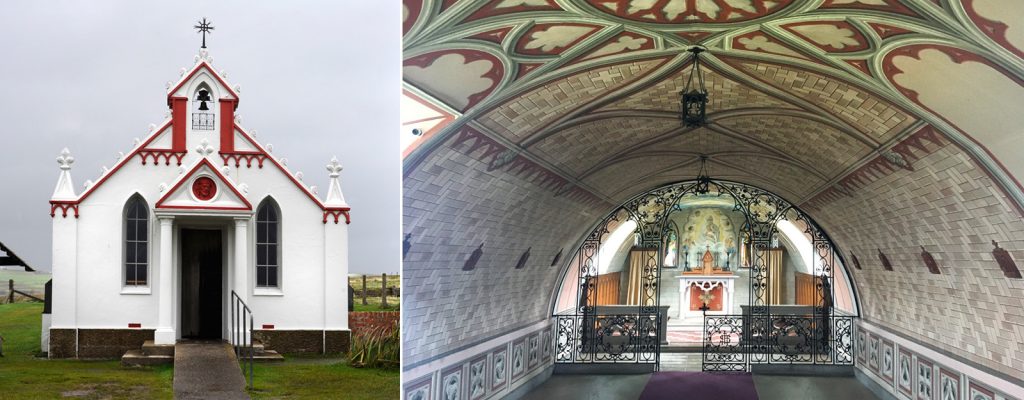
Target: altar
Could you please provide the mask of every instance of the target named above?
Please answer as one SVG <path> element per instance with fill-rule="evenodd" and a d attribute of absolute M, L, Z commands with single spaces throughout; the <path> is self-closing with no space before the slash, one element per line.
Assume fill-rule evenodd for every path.
<path fill-rule="evenodd" d="M 708 308 L 707 313 L 712 314 L 729 314 L 733 311 L 734 281 L 739 277 L 730 271 L 714 264 L 714 258 L 710 251 L 706 251 L 702 260 L 701 268 L 685 272 L 678 276 L 679 284 L 679 314 L 681 319 L 692 317 L 699 317 L 703 314 L 701 307 L 706 300 Z"/>

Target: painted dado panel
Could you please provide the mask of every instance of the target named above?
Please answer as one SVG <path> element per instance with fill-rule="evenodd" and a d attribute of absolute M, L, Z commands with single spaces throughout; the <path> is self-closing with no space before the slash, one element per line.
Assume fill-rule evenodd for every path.
<path fill-rule="evenodd" d="M 1024 398 L 1024 385 L 1019 376 L 1013 377 L 963 362 L 960 358 L 929 345 L 925 345 L 866 321 L 860 321 L 857 325 L 857 368 L 864 376 L 873 381 L 898 399 L 919 400 L 1009 400 Z"/>
<path fill-rule="evenodd" d="M 553 326 L 549 319 L 528 326 L 447 354 L 428 362 L 403 371 L 403 375 L 414 378 L 404 380 L 404 400 L 466 400 L 499 399 L 512 393 L 538 377 L 549 375 L 553 364 Z"/>

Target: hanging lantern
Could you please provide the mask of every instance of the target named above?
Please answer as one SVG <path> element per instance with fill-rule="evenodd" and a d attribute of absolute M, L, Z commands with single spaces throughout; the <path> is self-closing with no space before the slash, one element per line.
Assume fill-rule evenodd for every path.
<path fill-rule="evenodd" d="M 703 74 L 700 67 L 700 61 L 699 54 L 705 50 L 699 47 L 693 47 L 687 50 L 693 54 L 693 67 L 685 87 L 680 94 L 682 110 L 680 116 L 686 127 L 698 127 L 706 125 L 706 107 L 708 99 L 708 93 L 705 87 Z M 698 82 L 694 83 L 695 74 Z"/>
<path fill-rule="evenodd" d="M 702 195 L 708 194 L 710 192 L 711 180 L 706 166 L 707 156 L 702 154 L 700 157 L 701 166 L 697 178 L 697 183 L 695 189 L 694 189 L 697 194 Z"/>

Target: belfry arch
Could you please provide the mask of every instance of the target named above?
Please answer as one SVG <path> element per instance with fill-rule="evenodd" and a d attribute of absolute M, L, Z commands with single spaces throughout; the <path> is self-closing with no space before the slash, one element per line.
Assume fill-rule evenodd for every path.
<path fill-rule="evenodd" d="M 700 342 L 695 345 L 703 348 L 702 369 L 714 371 L 747 370 L 751 364 L 785 363 L 803 364 L 851 365 L 854 360 L 853 319 L 860 315 L 855 286 L 847 272 L 842 253 L 822 228 L 806 213 L 774 193 L 746 184 L 700 177 L 696 179 L 665 185 L 636 195 L 598 221 L 565 261 L 551 303 L 555 329 L 555 369 L 575 370 L 582 364 L 633 364 L 625 368 L 632 371 L 659 368 L 661 347 L 669 345 L 670 320 L 693 321 L 689 298 L 665 303 L 666 278 L 677 277 L 685 286 L 678 291 L 712 297 L 714 288 L 718 296 L 734 296 L 746 288 L 746 301 L 729 298 L 712 313 L 700 312 Z M 666 257 L 679 250 L 670 248 L 667 233 L 678 227 L 672 215 L 691 207 L 697 215 L 706 210 L 727 209 L 742 216 L 742 224 L 729 229 L 734 235 L 702 250 L 690 247 L 682 251 L 682 261 L 670 266 Z M 813 298 L 801 306 L 777 292 L 784 277 L 781 252 L 784 245 L 796 254 L 797 264 L 813 278 Z M 611 272 L 608 264 L 619 264 L 619 272 Z M 691 260 L 701 261 L 703 265 L 691 265 Z M 732 335 L 726 339 L 723 329 Z"/>

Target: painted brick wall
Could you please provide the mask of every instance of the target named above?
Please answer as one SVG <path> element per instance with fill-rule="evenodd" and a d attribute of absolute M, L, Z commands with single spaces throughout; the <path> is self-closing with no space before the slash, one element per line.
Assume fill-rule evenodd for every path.
<path fill-rule="evenodd" d="M 349 323 L 348 325 L 353 334 L 358 334 L 381 328 L 390 330 L 400 318 L 400 313 L 395 311 L 371 312 L 348 312 Z"/>
<path fill-rule="evenodd" d="M 996 240 L 1019 263 L 1024 262 L 1024 220 L 990 178 L 956 146 L 943 142 L 939 145 L 929 145 L 930 154 L 913 163 L 913 171 L 898 169 L 856 189 L 848 196 L 841 196 L 810 212 L 845 252 L 849 261 L 851 252 L 860 260 L 863 270 L 850 269 L 858 286 L 863 315 L 866 320 L 984 366 L 1016 377 L 1024 373 L 1024 280 L 1006 278 L 993 258 L 991 241 Z M 941 271 L 938 275 L 929 273 L 921 257 L 921 245 L 935 257 Z M 878 255 L 880 249 L 893 264 L 893 271 L 884 271 Z"/>
<path fill-rule="evenodd" d="M 403 363 L 413 365 L 454 350 L 504 334 L 521 326 L 550 316 L 549 302 L 560 268 L 550 266 L 555 255 L 564 247 L 563 257 L 570 255 L 573 246 L 593 223 L 612 207 L 608 204 L 598 203 L 589 205 L 554 192 L 504 168 L 488 171 L 488 163 L 481 160 L 486 149 L 470 150 L 472 142 L 459 144 L 454 137 L 444 144 L 450 148 L 436 150 L 403 180 L 403 228 L 405 234 L 412 234 L 411 245 L 403 263 Z M 466 261 L 483 242 L 483 253 L 474 270 L 463 271 Z M 531 256 L 523 269 L 515 269 L 518 260 L 529 247 Z"/>

